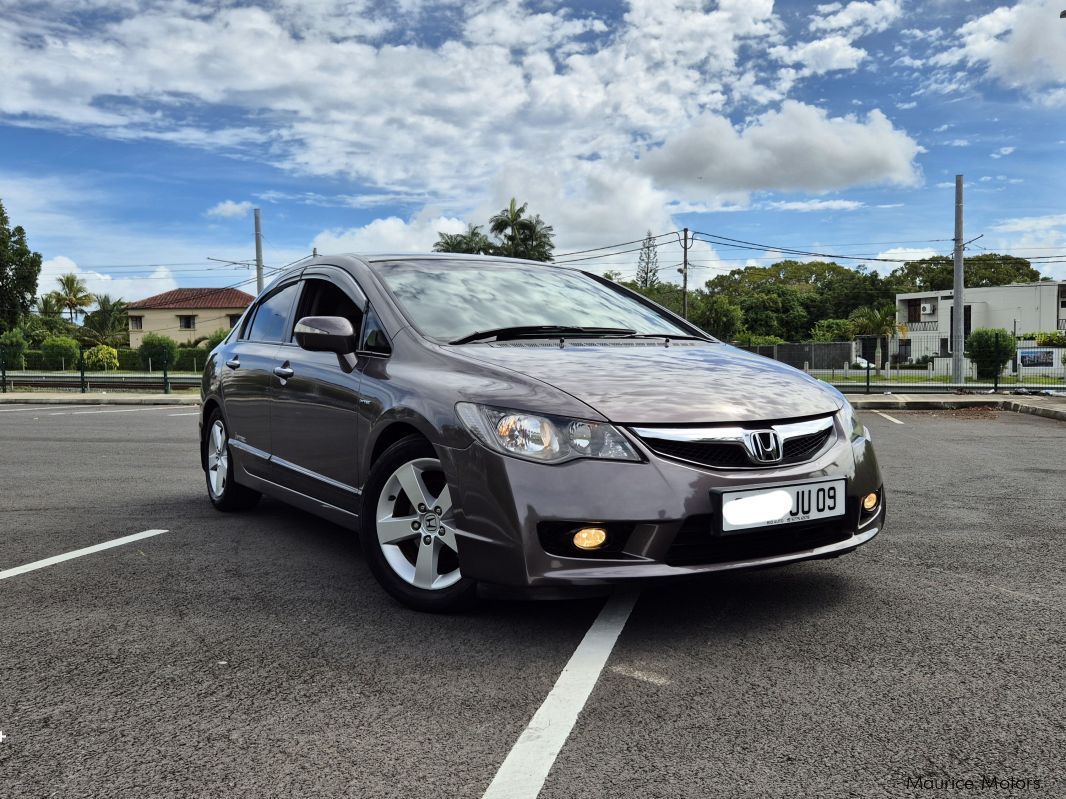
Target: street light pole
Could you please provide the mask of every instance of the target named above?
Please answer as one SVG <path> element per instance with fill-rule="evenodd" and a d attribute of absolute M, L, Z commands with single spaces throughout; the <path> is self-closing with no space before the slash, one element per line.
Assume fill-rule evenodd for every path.
<path fill-rule="evenodd" d="M 955 228 L 954 251 L 954 279 L 952 325 L 952 381 L 957 384 L 962 384 L 964 380 L 963 370 L 964 364 L 964 270 L 963 247 L 963 175 L 956 175 L 955 190 Z"/>

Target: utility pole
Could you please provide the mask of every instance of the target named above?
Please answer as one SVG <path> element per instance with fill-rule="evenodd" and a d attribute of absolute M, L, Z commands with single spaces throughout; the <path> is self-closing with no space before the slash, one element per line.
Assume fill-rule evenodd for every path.
<path fill-rule="evenodd" d="M 955 226 L 954 249 L 954 279 L 952 325 L 952 379 L 955 384 L 962 384 L 964 380 L 963 370 L 964 366 L 964 282 L 963 237 L 963 175 L 955 175 Z"/>
<path fill-rule="evenodd" d="M 683 281 L 683 318 L 687 320 L 688 316 L 688 307 L 689 301 L 687 292 L 688 272 L 689 267 L 688 262 L 688 228 L 683 228 L 683 265 L 682 269 Z"/>
<path fill-rule="evenodd" d="M 256 265 L 257 294 L 261 293 L 264 287 L 263 272 L 262 241 L 262 237 L 260 217 L 260 209 L 255 207 L 254 212 L 255 239 Z"/>

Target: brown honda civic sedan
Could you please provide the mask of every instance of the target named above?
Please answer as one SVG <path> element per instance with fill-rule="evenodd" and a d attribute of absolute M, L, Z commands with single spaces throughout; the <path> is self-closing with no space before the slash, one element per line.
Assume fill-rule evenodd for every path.
<path fill-rule="evenodd" d="M 544 595 L 568 594 L 618 583 L 666 579 L 839 556 L 877 536 L 885 517 L 885 493 L 869 434 L 839 391 L 791 367 L 726 345 L 642 296 L 599 276 L 565 266 L 486 257 L 438 255 L 316 256 L 283 271 L 254 302 L 225 341 L 211 353 L 202 380 L 201 456 L 210 501 L 221 511 L 245 510 L 266 494 L 358 531 L 368 564 L 387 592 L 414 609 L 442 611 L 463 607 L 481 586 Z"/>

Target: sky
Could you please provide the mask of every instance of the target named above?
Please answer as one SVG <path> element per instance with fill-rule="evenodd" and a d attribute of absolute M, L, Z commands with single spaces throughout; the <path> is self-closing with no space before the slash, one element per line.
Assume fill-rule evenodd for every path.
<path fill-rule="evenodd" d="M 876 0 L 817 4 L 763 0 L 645 0 L 560 3 L 543 0 L 211 0 L 0 0 L 0 200 L 45 258 L 41 294 L 65 271 L 82 273 L 91 290 L 133 300 L 179 286 L 255 285 L 251 270 L 207 259 L 246 261 L 254 257 L 252 208 L 261 208 L 266 264 L 273 269 L 311 253 L 428 251 L 439 234 L 483 223 L 514 196 L 555 228 L 557 261 L 575 260 L 593 271 L 635 272 L 633 245 L 568 256 L 686 227 L 702 234 L 691 250 L 691 286 L 732 268 L 781 260 L 774 246 L 823 253 L 885 272 L 899 260 L 952 251 L 955 174 L 964 174 L 968 254 L 996 251 L 1043 259 L 1042 273 L 1066 280 L 1066 37 L 1065 0 L 1029 0 L 1005 5 L 979 0 Z M 681 251 L 678 236 L 663 235 L 658 257 L 665 277 L 676 280 Z M 737 247 L 712 236 L 751 242 Z"/>

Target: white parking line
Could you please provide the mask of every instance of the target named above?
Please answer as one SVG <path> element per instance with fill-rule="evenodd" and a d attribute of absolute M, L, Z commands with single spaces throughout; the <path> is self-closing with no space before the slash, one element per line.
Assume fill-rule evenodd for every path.
<path fill-rule="evenodd" d="M 884 418 L 893 423 L 901 425 L 905 424 L 905 423 L 894 417 L 880 411 L 875 410 L 872 412 Z"/>
<path fill-rule="evenodd" d="M 599 676 L 637 600 L 638 592 L 625 591 L 614 594 L 607 602 L 577 648 L 550 692 L 512 748 L 484 794 L 482 799 L 536 799 L 559 752 L 565 743 Z"/>
<path fill-rule="evenodd" d="M 117 539 L 41 560 L 6 570 L 0 572 L 0 580 L 4 579 L 49 566 L 68 560 L 91 554 L 108 549 L 167 532 L 164 528 L 144 531 Z"/>
<path fill-rule="evenodd" d="M 188 416 L 200 416 L 199 412 L 192 412 L 190 413 L 174 413 L 168 414 L 169 417 Z"/>

